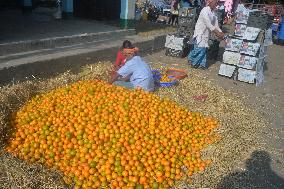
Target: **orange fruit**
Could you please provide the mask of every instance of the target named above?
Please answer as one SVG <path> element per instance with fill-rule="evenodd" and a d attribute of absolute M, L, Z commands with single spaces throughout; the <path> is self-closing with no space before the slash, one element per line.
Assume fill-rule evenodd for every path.
<path fill-rule="evenodd" d="M 15 132 L 8 143 L 6 150 L 16 156 L 32 163 L 37 162 L 59 170 L 66 176 L 75 182 L 75 188 L 96 188 L 103 187 L 109 184 L 114 188 L 133 187 L 140 184 L 146 188 L 154 184 L 162 183 L 168 185 L 172 185 L 174 179 L 180 179 L 182 174 L 180 170 L 182 165 L 188 166 L 188 175 L 201 171 L 211 164 L 210 160 L 203 161 L 201 157 L 201 150 L 210 144 L 220 139 L 220 137 L 211 133 L 218 125 L 218 121 L 211 117 L 206 117 L 198 112 L 190 112 L 169 99 L 163 99 L 153 94 L 140 90 L 129 90 L 111 85 L 99 80 L 88 80 L 86 81 L 79 81 L 69 85 L 55 89 L 47 93 L 34 96 L 12 116 L 11 125 L 15 128 Z M 153 179 L 157 179 L 157 183 Z"/>

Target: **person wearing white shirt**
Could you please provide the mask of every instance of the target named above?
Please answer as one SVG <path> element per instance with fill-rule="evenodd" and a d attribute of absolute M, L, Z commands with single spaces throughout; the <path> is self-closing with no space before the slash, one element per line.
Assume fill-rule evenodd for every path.
<path fill-rule="evenodd" d="M 218 25 L 218 21 L 217 17 L 214 13 L 214 9 L 215 10 L 218 3 L 218 0 L 207 0 L 207 6 L 202 9 L 200 13 L 199 17 L 195 26 L 195 29 L 193 37 L 194 44 L 194 48 L 193 49 L 188 56 L 188 60 L 190 65 L 195 68 L 199 67 L 206 70 L 207 66 L 206 60 L 207 48 L 209 47 L 208 43 L 211 32 L 213 32 L 218 38 L 222 39 L 224 38 L 224 34 L 221 30 Z"/>

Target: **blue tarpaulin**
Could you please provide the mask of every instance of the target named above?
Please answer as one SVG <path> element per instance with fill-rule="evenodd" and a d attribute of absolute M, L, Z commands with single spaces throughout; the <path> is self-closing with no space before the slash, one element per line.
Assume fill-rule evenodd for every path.
<path fill-rule="evenodd" d="M 157 8 L 160 9 L 166 9 L 170 8 L 170 4 L 166 3 L 166 1 L 162 0 L 150 0 L 149 3 L 149 4 L 153 5 Z"/>

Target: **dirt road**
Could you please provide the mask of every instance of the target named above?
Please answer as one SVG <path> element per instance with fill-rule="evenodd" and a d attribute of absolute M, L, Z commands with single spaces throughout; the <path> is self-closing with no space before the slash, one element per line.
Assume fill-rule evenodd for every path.
<path fill-rule="evenodd" d="M 189 69 L 189 77 L 194 77 L 193 73 L 208 79 L 214 84 L 219 86 L 234 93 L 238 96 L 241 96 L 243 101 L 252 109 L 256 110 L 261 117 L 268 122 L 269 126 L 260 134 L 259 139 L 263 144 L 263 149 L 258 149 L 267 151 L 265 152 L 257 152 L 251 156 L 257 156 L 263 159 L 261 160 L 267 163 L 260 163 L 260 168 L 250 168 L 250 159 L 244 160 L 243 161 L 246 166 L 243 173 L 237 171 L 229 176 L 224 176 L 224 180 L 229 179 L 237 180 L 250 175 L 254 179 L 253 177 L 258 177 L 258 179 L 265 177 L 271 177 L 272 182 L 278 182 L 284 184 L 284 120 L 283 122 L 284 114 L 284 87 L 283 83 L 284 77 L 283 73 L 284 71 L 284 66 L 283 62 L 284 58 L 284 47 L 273 45 L 269 47 L 268 56 L 267 70 L 265 72 L 265 80 L 263 85 L 257 87 L 253 84 L 249 84 L 237 81 L 224 77 L 218 75 L 219 65 L 220 67 L 220 61 L 216 61 L 210 66 L 208 70 L 193 70 L 192 74 Z M 187 67 L 187 58 L 182 59 L 166 56 L 164 55 L 164 51 L 150 55 L 144 57 L 148 62 L 153 63 L 159 62 L 168 67 L 184 68 Z M 256 184 L 252 186 L 259 188 Z M 252 173 L 248 170 L 253 170 Z M 222 188 L 222 183 L 219 187 Z M 260 188 L 266 188 L 266 186 Z"/>

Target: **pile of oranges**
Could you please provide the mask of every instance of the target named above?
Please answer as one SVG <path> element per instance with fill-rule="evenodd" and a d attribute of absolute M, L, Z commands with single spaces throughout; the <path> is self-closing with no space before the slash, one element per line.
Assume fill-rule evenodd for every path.
<path fill-rule="evenodd" d="M 37 95 L 30 100 L 17 112 L 13 116 L 11 123 L 15 130 L 5 150 L 31 163 L 37 162 L 64 172 L 66 183 L 75 182 L 75 188 L 165 188 L 172 185 L 185 174 L 191 175 L 204 170 L 211 160 L 202 160 L 200 152 L 207 145 L 214 141 L 214 137 L 210 133 L 217 125 L 217 121 L 212 118 L 203 116 L 197 112 L 191 112 L 168 99 L 162 99 L 154 94 L 138 90 L 132 91 L 97 80 L 82 81 L 57 89 L 45 94 Z M 187 167 L 187 173 L 181 170 L 182 165 Z"/>
<path fill-rule="evenodd" d="M 171 82 L 175 79 L 174 78 L 170 78 L 167 74 L 163 74 L 160 80 L 160 82 Z"/>

